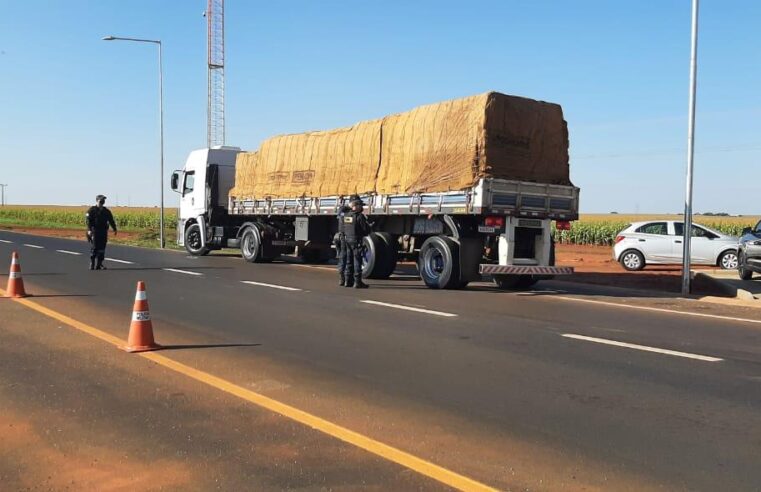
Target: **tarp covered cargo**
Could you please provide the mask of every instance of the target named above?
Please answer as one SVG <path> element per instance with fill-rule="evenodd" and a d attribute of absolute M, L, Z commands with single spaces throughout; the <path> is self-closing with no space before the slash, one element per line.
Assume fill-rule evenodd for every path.
<path fill-rule="evenodd" d="M 506 179 L 569 185 L 568 134 L 561 107 L 555 104 L 491 92 L 485 94 L 419 107 L 410 111 L 336 130 L 280 136 L 266 140 L 257 152 L 240 153 L 236 165 L 236 185 L 229 194 L 238 198 L 277 198 L 344 195 L 355 193 L 406 194 L 418 192 L 439 192 L 466 189 L 485 176 Z"/>

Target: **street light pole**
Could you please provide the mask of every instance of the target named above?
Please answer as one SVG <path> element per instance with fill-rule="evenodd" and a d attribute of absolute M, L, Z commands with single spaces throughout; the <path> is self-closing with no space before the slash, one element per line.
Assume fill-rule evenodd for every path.
<path fill-rule="evenodd" d="M 691 48 L 690 73 L 689 108 L 687 163 L 686 188 L 683 238 L 682 295 L 686 296 L 690 294 L 691 288 L 690 270 L 691 266 L 691 247 L 693 188 L 694 143 L 695 121 L 696 93 L 697 58 L 698 18 L 699 0 L 693 0 L 692 7 Z"/>
<path fill-rule="evenodd" d="M 1 193 L 0 200 L 0 205 L 4 206 L 5 204 L 5 197 L 4 193 L 5 189 L 8 185 L 9 184 L 0 184 Z"/>
<path fill-rule="evenodd" d="M 160 92 L 159 96 L 160 136 L 160 227 L 160 247 L 165 248 L 164 201 L 164 134 L 163 111 L 163 52 L 161 40 L 155 40 L 123 37 L 107 36 L 101 39 L 105 41 L 128 41 L 157 44 L 159 51 L 159 86 Z"/>

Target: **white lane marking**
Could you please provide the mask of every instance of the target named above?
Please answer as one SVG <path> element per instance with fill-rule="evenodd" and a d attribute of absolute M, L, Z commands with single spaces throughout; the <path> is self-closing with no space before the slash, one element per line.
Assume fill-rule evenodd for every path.
<path fill-rule="evenodd" d="M 8 244 L 12 244 L 13 242 L 14 241 L 0 239 L 0 242 Z"/>
<path fill-rule="evenodd" d="M 173 272 L 191 275 L 199 276 L 203 275 L 202 273 L 189 271 L 177 269 L 169 268 L 163 268 L 163 270 Z"/>
<path fill-rule="evenodd" d="M 450 313 L 437 311 L 414 307 L 396 304 L 382 302 L 370 300 L 362 300 L 361 302 L 369 304 L 393 308 L 398 309 L 411 311 L 434 315 L 445 317 L 457 317 L 457 314 Z"/>
<path fill-rule="evenodd" d="M 558 299 L 595 304 L 624 308 L 643 310 L 667 313 L 680 315 L 700 317 L 742 322 L 761 324 L 761 319 L 753 319 L 733 317 L 702 313 L 687 312 L 667 309 L 643 306 L 638 306 L 602 301 L 569 297 L 561 296 L 553 296 L 552 299 Z"/>
<path fill-rule="evenodd" d="M 39 249 L 44 249 L 44 247 L 42 246 L 31 244 L 26 244 L 26 243 L 22 245 L 32 248 Z"/>
<path fill-rule="evenodd" d="M 258 282 L 252 281 L 241 281 L 242 283 L 252 285 L 272 288 L 290 291 L 301 291 L 302 289 L 297 288 L 278 285 Z"/>
<path fill-rule="evenodd" d="M 56 250 L 56 252 L 72 255 L 81 255 L 82 253 L 65 250 Z"/>
<path fill-rule="evenodd" d="M 326 270 L 334 272 L 337 271 L 336 267 L 320 266 L 311 265 L 297 264 L 291 264 L 291 266 L 316 270 Z"/>
<path fill-rule="evenodd" d="M 639 350 L 658 353 L 675 356 L 693 359 L 710 362 L 716 362 L 723 361 L 723 359 L 715 357 L 689 353 L 634 344 L 605 339 L 573 334 L 562 334 L 563 337 L 581 340 L 603 344 Z"/>
<path fill-rule="evenodd" d="M 127 264 L 134 264 L 133 262 L 119 259 L 111 258 L 105 258 L 105 261 L 109 261 L 118 263 Z"/>

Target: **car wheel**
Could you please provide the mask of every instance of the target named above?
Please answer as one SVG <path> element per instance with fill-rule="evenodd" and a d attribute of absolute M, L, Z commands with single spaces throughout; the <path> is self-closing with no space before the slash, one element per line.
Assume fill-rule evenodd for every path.
<path fill-rule="evenodd" d="M 186 250 L 193 256 L 203 256 L 209 253 L 210 249 L 207 247 L 202 246 L 200 224 L 195 223 L 186 228 L 184 242 Z"/>
<path fill-rule="evenodd" d="M 745 260 L 744 256 L 740 253 L 738 260 L 738 271 L 739 277 L 743 280 L 751 280 L 753 275 L 752 271 L 748 269 L 745 265 Z"/>
<path fill-rule="evenodd" d="M 619 261 L 624 268 L 628 271 L 637 271 L 642 270 L 645 266 L 645 260 L 643 254 L 636 250 L 626 250 L 621 256 Z"/>
<path fill-rule="evenodd" d="M 737 252 L 733 250 L 729 250 L 722 253 L 719 257 L 718 264 L 722 269 L 727 270 L 733 270 L 737 269 L 739 265 Z"/>

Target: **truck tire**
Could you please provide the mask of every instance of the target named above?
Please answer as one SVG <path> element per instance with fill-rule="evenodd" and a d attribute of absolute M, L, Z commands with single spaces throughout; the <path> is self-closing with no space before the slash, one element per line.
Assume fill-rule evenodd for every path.
<path fill-rule="evenodd" d="M 387 279 L 392 275 L 396 267 L 398 254 L 398 250 L 392 236 L 388 233 L 382 232 L 372 233 L 368 236 L 364 238 L 363 266 L 362 271 L 363 278 L 376 279 Z"/>
<path fill-rule="evenodd" d="M 242 234 L 240 243 L 241 255 L 246 262 L 259 263 L 266 262 L 272 260 L 263 257 L 262 252 L 261 233 L 257 227 L 247 227 Z"/>
<path fill-rule="evenodd" d="M 208 254 L 211 248 L 201 246 L 201 231 L 199 223 L 193 223 L 185 229 L 184 238 L 184 244 L 187 251 L 194 256 L 203 256 Z"/>
<path fill-rule="evenodd" d="M 463 287 L 463 283 L 460 278 L 459 265 L 459 246 L 455 241 L 445 236 L 434 236 L 427 239 L 421 247 L 418 259 L 418 267 L 419 273 L 424 282 L 429 288 L 440 289 L 454 289 Z"/>

